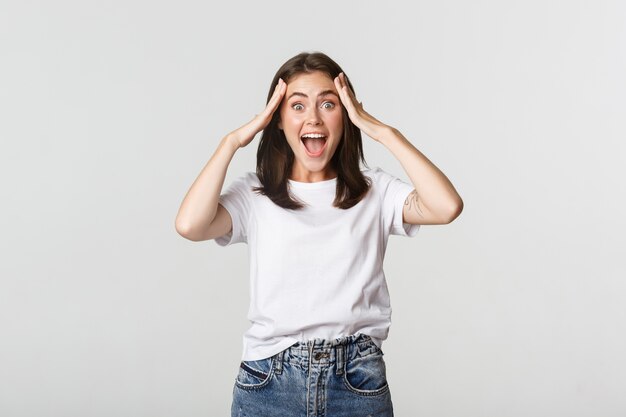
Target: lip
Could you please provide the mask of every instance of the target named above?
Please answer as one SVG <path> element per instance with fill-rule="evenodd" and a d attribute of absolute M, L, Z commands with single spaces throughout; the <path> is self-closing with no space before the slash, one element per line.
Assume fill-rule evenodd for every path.
<path fill-rule="evenodd" d="M 316 131 L 312 131 L 310 132 L 306 132 L 300 135 L 301 139 L 302 137 L 303 136 L 309 134 L 317 134 L 322 135 L 326 137 L 328 137 L 328 134 L 324 132 Z"/>
<path fill-rule="evenodd" d="M 309 152 L 301 139 L 300 142 L 300 143 L 305 152 L 309 157 L 316 158 L 320 157 L 324 152 L 328 144 L 328 137 L 325 138 L 327 138 L 325 141 L 324 145 L 320 150 L 319 152 L 314 154 Z"/>

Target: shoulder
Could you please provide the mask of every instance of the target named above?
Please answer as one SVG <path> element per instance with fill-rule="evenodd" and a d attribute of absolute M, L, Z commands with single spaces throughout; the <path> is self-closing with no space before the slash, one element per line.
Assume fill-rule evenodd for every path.
<path fill-rule="evenodd" d="M 395 175 L 390 173 L 379 167 L 375 167 L 375 168 L 364 170 L 362 174 L 369 176 L 372 180 L 372 187 L 375 193 L 385 199 L 389 199 L 393 200 L 401 198 L 403 203 L 408 194 L 415 188 L 413 186 L 401 178 Z"/>
<path fill-rule="evenodd" d="M 245 200 L 251 200 L 255 194 L 254 188 L 261 185 L 256 173 L 252 172 L 245 172 L 244 174 L 234 178 L 229 181 L 225 181 L 221 195 L 223 199 L 241 198 Z"/>
<path fill-rule="evenodd" d="M 253 186 L 260 186 L 261 184 L 259 179 L 256 173 L 250 171 L 245 173 L 242 177 L 246 183 L 247 184 Z"/>
<path fill-rule="evenodd" d="M 231 181 L 231 186 L 236 187 L 246 187 L 257 186 L 261 185 L 258 177 L 255 172 L 246 172 L 238 177 Z"/>
<path fill-rule="evenodd" d="M 363 175 L 368 177 L 372 179 L 374 185 L 383 185 L 390 182 L 396 178 L 394 176 L 388 173 L 379 167 L 375 167 L 371 168 L 362 170 Z"/>

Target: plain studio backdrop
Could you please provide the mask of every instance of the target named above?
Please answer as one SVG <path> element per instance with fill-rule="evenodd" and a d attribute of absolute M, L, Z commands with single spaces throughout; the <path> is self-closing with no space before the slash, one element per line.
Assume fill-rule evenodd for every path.
<path fill-rule="evenodd" d="M 224 135 L 247 122 L 264 108 L 271 79 L 282 62 L 302 51 L 324 51 L 345 69 L 368 113 L 398 129 L 448 176 L 466 203 L 462 216 L 447 226 L 423 226 L 415 238 L 391 236 L 384 264 L 393 308 L 391 331 L 383 346 L 397 416 L 459 417 L 626 416 L 626 291 L 624 198 L 626 118 L 626 3 L 617 1 L 527 1 L 307 2 L 123 1 L 4 1 L 0 6 L 0 167 L 2 180 L 0 323 L 0 416 L 118 417 L 229 416 L 233 384 L 240 358 L 249 299 L 247 245 L 221 248 L 214 241 L 190 242 L 176 234 L 173 222 L 184 195 Z M 401 165 L 383 145 L 363 136 L 367 161 L 409 182 Z M 236 152 L 224 184 L 255 168 L 259 134 L 249 146 Z"/>

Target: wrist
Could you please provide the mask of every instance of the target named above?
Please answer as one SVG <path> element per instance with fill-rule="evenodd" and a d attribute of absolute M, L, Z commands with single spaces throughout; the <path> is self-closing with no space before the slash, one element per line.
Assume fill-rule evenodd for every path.
<path fill-rule="evenodd" d="M 386 125 L 381 128 L 378 138 L 378 142 L 386 146 L 390 143 L 401 138 L 402 136 L 398 130 L 390 126 Z"/>
<path fill-rule="evenodd" d="M 237 136 L 232 133 L 230 133 L 224 137 L 222 141 L 222 142 L 227 146 L 234 152 L 241 148 L 241 143 L 238 138 Z"/>

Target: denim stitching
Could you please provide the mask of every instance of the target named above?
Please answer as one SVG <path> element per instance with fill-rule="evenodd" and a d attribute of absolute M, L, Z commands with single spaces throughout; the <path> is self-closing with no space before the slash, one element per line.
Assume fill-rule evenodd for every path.
<path fill-rule="evenodd" d="M 259 389 L 267 385 L 272 379 L 274 371 L 274 356 L 270 360 L 270 364 L 269 371 L 265 379 L 261 383 L 255 384 L 245 384 L 239 381 L 237 377 L 235 380 L 235 385 L 241 389 L 250 390 Z M 248 369 L 241 367 L 246 371 L 253 368 L 248 367 Z M 262 373 L 255 370 L 257 372 Z M 242 363 L 243 365 L 243 360 Z"/>

